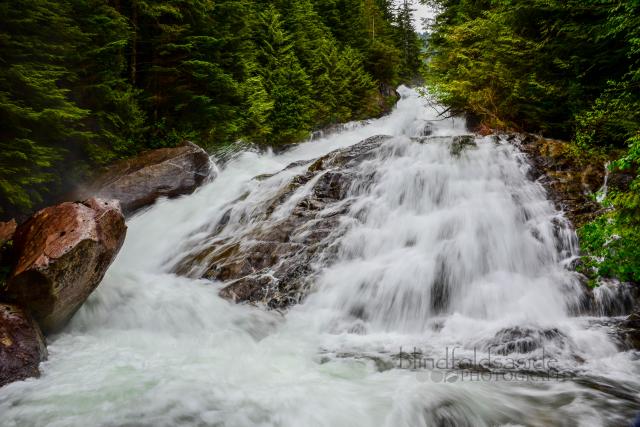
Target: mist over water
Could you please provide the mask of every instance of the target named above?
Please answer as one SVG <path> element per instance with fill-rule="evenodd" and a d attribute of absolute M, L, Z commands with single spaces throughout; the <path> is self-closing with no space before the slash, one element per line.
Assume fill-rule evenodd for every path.
<path fill-rule="evenodd" d="M 467 138 L 462 120 L 441 118 L 412 89 L 400 88 L 402 99 L 390 116 L 358 124 L 280 153 L 242 152 L 221 166 L 217 178 L 188 197 L 162 201 L 130 220 L 126 243 L 104 280 L 63 333 L 49 339 L 49 360 L 42 365 L 43 376 L 0 388 L 0 424 L 8 426 L 400 426 L 600 426 L 626 425 L 638 408 L 640 365 L 632 352 L 621 352 L 614 343 L 612 327 L 597 319 L 574 315 L 584 295 L 576 276 L 563 266 L 578 252 L 576 237 L 562 216 L 546 198 L 543 187 L 527 178 L 528 165 L 517 149 L 499 138 Z M 229 235 L 242 231 L 260 206 L 309 166 L 301 165 L 282 171 L 292 162 L 314 159 L 375 135 L 393 135 L 358 167 L 347 196 L 348 211 L 340 216 L 340 236 L 331 248 L 335 255 L 315 267 L 318 275 L 308 298 L 285 313 L 230 303 L 217 296 L 224 284 L 181 277 L 169 272 L 184 255 L 205 244 L 210 231 L 231 207 L 232 216 L 222 232 Z M 448 359 L 453 348 L 458 358 L 522 358 L 532 363 L 526 367 L 493 369 L 493 373 L 511 372 L 521 377 L 501 375 L 482 380 L 480 372 L 467 369 L 433 369 L 426 360 Z M 308 188 L 302 187 L 281 207 L 283 215 Z M 554 378 L 548 378 L 548 360 L 554 359 Z M 276 174 L 262 181 L 254 176 Z"/>

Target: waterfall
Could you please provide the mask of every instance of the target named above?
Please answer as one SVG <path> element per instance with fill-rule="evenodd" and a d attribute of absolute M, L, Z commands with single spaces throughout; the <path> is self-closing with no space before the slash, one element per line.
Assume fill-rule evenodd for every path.
<path fill-rule="evenodd" d="M 280 153 L 253 151 L 238 152 L 221 166 L 217 178 L 192 195 L 173 200 L 163 200 L 130 220 L 126 243 L 102 283 L 62 334 L 49 338 L 49 360 L 42 365 L 43 376 L 0 388 L 2 426 L 394 426 L 592 426 L 625 425 L 639 407 L 640 365 L 634 352 L 621 350 L 611 318 L 579 315 L 586 294 L 578 275 L 564 267 L 578 252 L 575 233 L 547 198 L 542 185 L 529 179 L 527 159 L 503 138 L 469 136 L 461 119 L 443 119 L 413 89 L 399 88 L 402 98 L 390 116 L 342 127 Z M 316 252 L 308 270 L 309 287 L 299 303 L 284 311 L 227 301 L 217 294 L 227 283 L 201 278 L 207 268 L 201 259 L 179 274 L 176 266 L 218 240 L 248 241 L 255 228 L 270 226 L 288 216 L 327 170 L 288 192 L 292 181 L 309 169 L 311 162 L 336 150 L 346 150 L 375 135 L 389 135 L 349 168 L 349 183 L 342 198 L 322 208 L 322 213 L 335 219 L 327 239 L 332 240 Z M 285 193 L 275 212 L 265 214 L 265 204 Z M 494 357 L 493 362 L 479 366 L 476 360 Z M 310 221 L 302 231 L 311 232 L 317 223 Z"/>

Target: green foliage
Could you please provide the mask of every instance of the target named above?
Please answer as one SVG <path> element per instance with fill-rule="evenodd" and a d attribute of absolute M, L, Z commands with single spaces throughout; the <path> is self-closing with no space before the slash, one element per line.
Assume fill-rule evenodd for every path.
<path fill-rule="evenodd" d="M 361 55 L 357 50 L 347 47 L 340 51 L 334 44 L 326 43 L 319 51 L 318 61 L 313 69 L 313 80 L 315 84 L 315 94 L 317 122 L 326 123 L 344 122 L 354 118 L 360 118 L 369 114 L 362 110 L 368 106 L 363 101 L 376 98 L 374 81 L 369 74 L 365 72 Z"/>
<path fill-rule="evenodd" d="M 583 271 L 588 275 L 606 277 L 615 277 L 623 281 L 629 281 L 640 282 L 640 235 L 637 231 L 637 224 L 630 224 L 614 212 L 601 217 L 578 230 L 582 249 L 589 256 L 583 257 Z"/>
<path fill-rule="evenodd" d="M 640 130 L 640 98 L 632 82 L 624 80 L 620 82 L 609 82 L 602 94 L 597 98 L 589 109 L 579 112 L 576 116 L 576 142 L 583 147 L 595 145 L 620 146 L 630 144 L 629 140 Z"/>
<path fill-rule="evenodd" d="M 261 14 L 260 21 L 262 38 L 258 44 L 258 75 L 262 80 L 266 92 L 273 103 L 273 108 L 269 110 L 267 121 L 271 124 L 271 133 L 276 142 L 291 142 L 299 139 L 308 133 L 311 122 L 310 110 L 311 102 L 311 83 L 294 52 L 294 46 L 289 35 L 284 30 L 280 15 L 275 8 L 271 7 Z"/>
<path fill-rule="evenodd" d="M 386 0 L 119 0 L 0 0 L 0 215 L 5 217 L 25 214 L 50 201 L 107 163 L 135 154 L 144 149 L 176 145 L 188 138 L 210 149 L 241 139 L 273 144 L 299 141 L 314 127 L 380 113 L 385 103 L 377 89 L 414 77 L 419 67 L 417 37 L 410 24 L 411 12 L 407 7 L 398 11 Z"/>
<path fill-rule="evenodd" d="M 398 10 L 396 18 L 395 34 L 396 44 L 401 49 L 401 58 L 402 62 L 400 70 L 401 77 L 404 79 L 413 79 L 421 68 L 420 52 L 422 47 L 422 43 L 413 25 L 413 10 L 410 6 L 409 0 L 404 0 Z"/>
<path fill-rule="evenodd" d="M 101 165 L 122 157 L 134 154 L 142 148 L 138 145 L 144 130 L 145 114 L 136 100 L 140 92 L 126 79 L 127 63 L 124 52 L 131 34 L 127 19 L 102 0 L 73 0 L 72 5 L 77 24 L 82 32 L 74 67 L 77 79 L 71 87 L 72 97 L 80 106 L 88 111 L 88 115 L 83 121 L 85 128 L 91 129 L 93 133 L 90 143 L 83 145 L 83 155 L 74 157 L 70 162 L 77 162 L 86 157 L 88 165 Z"/>
<path fill-rule="evenodd" d="M 64 65 L 74 56 L 81 39 L 80 31 L 71 18 L 72 10 L 68 4 L 46 0 L 0 1 L 0 14 L 4 23 L 0 28 L 0 214 L 10 215 L 22 210 L 28 210 L 41 201 L 48 191 L 53 190 L 58 182 L 56 171 L 61 161 L 73 146 L 74 141 L 82 140 L 86 136 L 81 130 L 81 120 L 87 116 L 87 111 L 81 108 L 70 99 L 70 90 L 64 87 L 77 79 L 75 73 Z"/>
<path fill-rule="evenodd" d="M 562 137 L 572 137 L 577 124 L 576 118 L 591 108 L 597 98 L 607 90 L 609 81 L 621 81 L 634 64 L 627 40 L 635 29 L 631 23 L 638 12 L 621 6 L 620 2 L 604 0 L 539 0 L 467 1 L 433 0 L 429 2 L 444 10 L 437 19 L 430 43 L 432 58 L 428 66 L 427 78 L 440 98 L 459 112 L 468 112 L 478 116 L 486 125 L 540 131 Z"/>

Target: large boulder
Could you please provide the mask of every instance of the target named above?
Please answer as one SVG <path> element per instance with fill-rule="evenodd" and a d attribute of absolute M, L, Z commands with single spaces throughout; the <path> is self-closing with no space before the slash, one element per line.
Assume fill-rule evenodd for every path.
<path fill-rule="evenodd" d="M 203 149 L 191 143 L 186 143 L 181 146 L 170 148 L 165 148 L 146 151 L 135 157 L 123 160 L 108 167 L 106 171 L 98 176 L 87 188 L 79 190 L 73 197 L 80 200 L 93 196 L 108 199 L 119 199 L 123 212 L 127 215 L 153 203 L 160 197 L 175 197 L 193 192 L 211 173 L 211 164 L 209 156 Z"/>
<path fill-rule="evenodd" d="M 351 207 L 347 195 L 362 162 L 373 157 L 389 136 L 376 136 L 347 148 L 337 150 L 315 161 L 293 163 L 280 173 L 286 173 L 295 168 L 303 168 L 300 173 L 287 180 L 275 196 L 255 209 L 251 207 L 251 217 L 247 212 L 235 211 L 238 205 L 232 205 L 217 224 L 213 224 L 205 245 L 196 245 L 198 249 L 178 262 L 174 269 L 175 273 L 191 277 L 204 278 L 225 282 L 225 286 L 220 292 L 221 296 L 233 301 L 260 304 L 279 309 L 297 303 L 307 293 L 316 273 L 314 266 L 328 262 L 334 254 L 331 244 L 347 230 L 341 225 L 340 218 Z M 243 230 L 229 232 L 226 228 L 231 218 L 252 218 Z M 258 180 L 277 179 L 281 174 L 257 177 Z"/>
<path fill-rule="evenodd" d="M 25 379 L 31 377 L 38 377 L 40 373 L 38 367 L 40 362 L 46 359 L 47 353 L 43 337 L 38 325 L 34 322 L 30 315 L 17 306 L 8 304 L 0 304 L 0 387 L 11 382 Z"/>
<path fill-rule="evenodd" d="M 98 285 L 124 242 L 126 231 L 125 221 L 117 201 L 109 200 L 91 199 L 83 203 L 67 202 L 41 210 L 18 228 L 14 237 L 14 246 L 16 263 L 7 281 L 4 298 L 16 302 L 30 311 L 46 334 L 60 330 Z"/>

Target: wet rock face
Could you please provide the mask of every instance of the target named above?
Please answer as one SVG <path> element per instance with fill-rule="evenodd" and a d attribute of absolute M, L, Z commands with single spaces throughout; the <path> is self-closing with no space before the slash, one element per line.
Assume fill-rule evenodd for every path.
<path fill-rule="evenodd" d="M 475 141 L 475 137 L 472 135 L 462 135 L 458 136 L 455 136 L 452 141 L 450 151 L 453 156 L 460 156 L 462 152 L 466 149 L 470 147 L 476 147 L 477 145 Z"/>
<path fill-rule="evenodd" d="M 497 332 L 494 338 L 488 341 L 484 346 L 485 351 L 491 349 L 492 352 L 502 355 L 517 354 L 527 354 L 545 346 L 547 344 L 552 343 L 560 347 L 564 346 L 568 338 L 556 328 L 538 329 L 523 327 L 513 327 L 511 328 L 505 328 Z"/>
<path fill-rule="evenodd" d="M 600 279 L 599 286 L 591 291 L 591 312 L 597 316 L 608 317 L 630 315 L 634 310 L 640 301 L 640 290 L 636 284 L 614 280 Z"/>
<path fill-rule="evenodd" d="M 283 308 L 298 302 L 309 288 L 315 272 L 314 265 L 328 261 L 334 253 L 328 249 L 345 230 L 340 223 L 340 215 L 347 212 L 349 208 L 348 192 L 358 165 L 375 154 L 375 150 L 389 137 L 380 136 L 368 139 L 351 147 L 333 152 L 313 162 L 297 163 L 289 166 L 285 171 L 294 167 L 307 167 L 302 173 L 293 177 L 276 196 L 260 207 L 261 212 L 252 211 L 253 217 L 261 219 L 244 228 L 240 234 L 230 236 L 223 233 L 232 213 L 228 211 L 214 228 L 208 239 L 210 244 L 179 262 L 174 271 L 179 274 L 228 282 L 220 292 L 221 296 L 237 302 L 248 302 L 264 304 L 272 308 Z"/>
<path fill-rule="evenodd" d="M 111 166 L 86 189 L 78 191 L 74 198 L 81 199 L 94 196 L 102 198 L 119 200 L 123 211 L 127 215 L 153 203 L 160 197 L 175 197 L 191 193 L 211 175 L 211 165 L 208 154 L 201 148 L 191 143 L 187 143 L 183 146 L 146 151 L 135 157 L 121 161 Z"/>
<path fill-rule="evenodd" d="M 636 311 L 623 320 L 618 327 L 618 331 L 623 342 L 626 348 L 636 350 L 640 350 L 640 311 Z"/>
<path fill-rule="evenodd" d="M 9 383 L 31 377 L 38 377 L 40 373 L 38 367 L 40 362 L 46 360 L 47 352 L 43 337 L 38 326 L 33 320 L 30 315 L 15 305 L 0 304 L 0 387 Z"/>
<path fill-rule="evenodd" d="M 62 328 L 100 282 L 124 242 L 126 227 L 118 202 L 114 200 L 91 199 L 83 203 L 64 203 L 41 210 L 17 229 L 14 240 L 16 263 L 8 279 L 4 297 L 28 309 L 38 322 L 45 333 L 55 332 Z"/>
<path fill-rule="evenodd" d="M 597 201 L 595 196 L 604 186 L 606 176 L 608 192 L 619 190 L 626 191 L 634 176 L 633 172 L 617 170 L 606 172 L 607 156 L 576 151 L 570 142 L 543 138 L 533 135 L 516 133 L 498 136 L 508 140 L 524 152 L 531 167 L 530 178 L 539 180 L 558 209 L 562 210 L 576 230 L 602 214 L 606 209 Z M 581 276 L 585 290 L 585 297 L 580 306 L 573 309 L 573 313 L 579 315 L 614 316 L 629 315 L 640 300 L 638 287 L 630 283 L 619 283 L 615 280 L 601 278 L 598 288 L 592 289 L 587 286 L 587 277 Z M 580 270 L 582 259 L 578 258 L 566 267 L 571 270 Z M 608 156 L 615 158 L 615 152 Z"/>
<path fill-rule="evenodd" d="M 532 167 L 530 176 L 541 181 L 555 205 L 565 212 L 568 219 L 578 228 L 593 219 L 600 212 L 601 207 L 593 196 L 603 186 L 605 177 L 605 159 L 586 159 L 582 156 L 576 156 L 571 150 L 570 142 L 549 139 L 523 134 L 512 134 L 507 136 L 508 140 L 520 148 L 527 156 Z M 613 174 L 610 183 L 623 178 Z"/>

